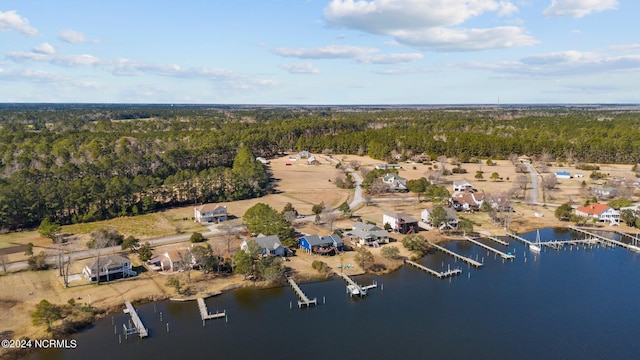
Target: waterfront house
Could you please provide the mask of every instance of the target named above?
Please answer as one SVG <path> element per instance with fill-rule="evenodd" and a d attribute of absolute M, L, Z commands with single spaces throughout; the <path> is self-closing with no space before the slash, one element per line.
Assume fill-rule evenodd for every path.
<path fill-rule="evenodd" d="M 345 236 L 351 240 L 355 244 L 359 246 L 364 245 L 376 245 L 382 243 L 389 243 L 389 234 L 387 230 L 381 229 L 376 226 L 372 224 L 367 224 L 360 222 L 355 222 L 353 225 L 353 229 L 345 232 Z"/>
<path fill-rule="evenodd" d="M 262 251 L 262 256 L 285 256 L 287 250 L 281 243 L 278 235 L 267 236 L 260 234 L 254 239 L 260 247 Z M 241 244 L 241 250 L 247 251 L 248 247 L 247 240 L 244 240 Z"/>
<path fill-rule="evenodd" d="M 571 179 L 571 173 L 567 171 L 557 171 L 555 174 L 556 178 L 559 179 Z"/>
<path fill-rule="evenodd" d="M 588 205 L 576 208 L 576 215 L 596 219 L 601 222 L 608 222 L 612 224 L 619 224 L 620 220 L 620 212 L 615 210 L 607 205 L 602 204 L 598 203 L 592 203 Z"/>
<path fill-rule="evenodd" d="M 450 205 L 457 211 L 462 211 L 471 212 L 479 210 L 483 203 L 486 195 L 481 193 L 461 192 L 455 192 L 452 196 L 449 201 Z"/>
<path fill-rule="evenodd" d="M 395 191 L 406 191 L 407 189 L 407 181 L 406 179 L 399 176 L 398 174 L 394 173 L 387 173 L 386 175 L 382 177 L 382 182 L 387 185 L 388 185 L 390 190 Z"/>
<path fill-rule="evenodd" d="M 217 223 L 227 220 L 227 208 L 228 207 L 213 203 L 208 204 L 204 204 L 194 208 L 194 221 L 201 223 L 211 223 L 215 222 Z"/>
<path fill-rule="evenodd" d="M 153 271 L 166 271 L 170 272 L 182 270 L 187 265 L 192 266 L 196 266 L 196 259 L 192 256 L 189 247 L 184 249 L 167 251 L 154 257 L 147 261 Z"/>
<path fill-rule="evenodd" d="M 310 235 L 306 235 L 300 238 L 298 242 L 300 248 L 304 250 L 309 253 L 315 253 L 323 255 L 332 255 L 337 253 L 343 251 L 344 247 L 344 243 L 340 236 L 336 234 L 332 234 L 327 236 Z"/>
<path fill-rule="evenodd" d="M 91 281 L 96 281 L 98 276 L 102 279 L 109 281 L 114 279 L 138 275 L 132 268 L 131 262 L 128 257 L 121 255 L 107 255 L 96 258 L 86 262 L 82 272 L 83 275 Z"/>
<path fill-rule="evenodd" d="M 466 180 L 462 180 L 460 181 L 453 181 L 453 192 L 461 192 L 472 191 L 473 187 L 471 183 L 470 183 Z"/>
<path fill-rule="evenodd" d="M 392 231 L 402 234 L 413 233 L 418 232 L 419 229 L 418 224 L 418 220 L 406 214 L 399 212 L 394 213 L 383 213 L 383 224 L 390 224 Z"/>
<path fill-rule="evenodd" d="M 444 209 L 446 213 L 445 220 L 441 224 L 437 225 L 431 225 L 435 228 L 439 228 L 441 230 L 445 230 L 450 229 L 454 230 L 458 228 L 458 216 L 456 212 L 453 208 L 446 207 Z M 426 224 L 431 224 L 431 214 L 434 209 L 424 209 L 421 213 L 421 220 Z"/>

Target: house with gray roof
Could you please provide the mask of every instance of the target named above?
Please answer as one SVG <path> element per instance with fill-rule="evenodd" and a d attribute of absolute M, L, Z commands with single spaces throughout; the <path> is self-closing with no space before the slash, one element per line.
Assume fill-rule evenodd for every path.
<path fill-rule="evenodd" d="M 382 177 L 382 182 L 387 185 L 388 185 L 390 190 L 395 191 L 408 191 L 407 184 L 407 180 L 401 177 L 395 173 L 388 173 Z"/>
<path fill-rule="evenodd" d="M 360 246 L 363 245 L 370 245 L 374 243 L 378 244 L 383 243 L 389 243 L 389 234 L 387 230 L 381 229 L 376 226 L 371 224 L 367 224 L 360 222 L 355 222 L 352 230 L 345 232 L 345 236 L 349 238 L 353 243 Z"/>
<path fill-rule="evenodd" d="M 96 281 L 98 276 L 102 279 L 108 281 L 120 278 L 138 275 L 135 271 L 133 271 L 130 259 L 123 255 L 109 255 L 105 256 L 101 256 L 86 262 L 82 272 L 83 275 L 91 281 Z"/>
<path fill-rule="evenodd" d="M 267 236 L 260 234 L 254 239 L 259 246 L 262 250 L 262 256 L 285 256 L 287 250 L 281 243 L 278 235 Z M 244 240 L 241 245 L 241 250 L 247 251 L 248 245 L 246 240 Z"/>

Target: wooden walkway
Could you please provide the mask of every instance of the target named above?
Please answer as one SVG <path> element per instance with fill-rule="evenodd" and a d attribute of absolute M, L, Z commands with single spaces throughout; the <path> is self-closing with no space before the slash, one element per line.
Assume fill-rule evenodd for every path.
<path fill-rule="evenodd" d="M 482 263 L 467 257 L 458 254 L 450 250 L 436 244 L 432 243 L 430 243 L 430 245 L 439 250 L 465 262 L 469 264 L 474 266 L 479 267 L 483 265 Z"/>
<path fill-rule="evenodd" d="M 300 309 L 303 306 L 309 307 L 311 305 L 317 305 L 317 298 L 310 300 L 306 295 L 299 287 L 295 281 L 291 278 L 287 276 L 287 279 L 290 285 L 298 297 L 299 298 L 298 305 Z"/>
<path fill-rule="evenodd" d="M 442 279 L 456 275 L 462 274 L 462 270 L 458 268 L 456 269 L 451 269 L 445 272 L 439 272 L 422 265 L 415 262 L 409 260 L 405 260 L 405 263 L 409 264 L 432 275 L 437 277 L 440 279 Z"/>
<path fill-rule="evenodd" d="M 221 318 L 226 317 L 226 311 L 213 313 L 209 313 L 207 307 L 203 298 L 197 298 L 197 302 L 199 307 L 201 318 L 203 321 L 213 319 Z"/>
<path fill-rule="evenodd" d="M 517 235 L 513 233 L 507 232 L 507 235 L 526 244 L 526 245 L 530 245 L 534 243 Z"/>
<path fill-rule="evenodd" d="M 558 250 L 568 245 L 570 246 L 589 245 L 595 245 L 601 243 L 601 240 L 594 238 L 587 238 L 585 239 L 580 239 L 558 240 L 554 240 L 542 242 L 541 241 L 540 245 Z"/>
<path fill-rule="evenodd" d="M 511 260 L 515 259 L 515 255 L 509 254 L 503 252 L 493 248 L 485 244 L 478 241 L 467 236 L 465 236 L 465 239 L 476 245 L 477 245 L 485 249 L 493 252 L 499 255 L 504 259 Z"/>
<path fill-rule="evenodd" d="M 627 249 L 636 252 L 640 252 L 640 247 L 615 240 L 602 236 L 574 226 L 570 226 L 569 228 L 575 231 L 586 234 L 592 237 L 597 238 L 603 242 L 610 245 L 616 245 Z"/>
<path fill-rule="evenodd" d="M 147 337 L 148 335 L 148 331 L 145 327 L 132 304 L 128 301 L 125 301 L 126 308 L 124 312 L 129 314 L 133 323 L 134 328 L 132 329 L 127 329 L 125 324 L 124 327 L 126 332 L 129 333 L 133 332 L 133 330 L 142 338 Z"/>
<path fill-rule="evenodd" d="M 498 243 L 504 246 L 508 246 L 509 244 L 508 242 L 500 239 L 496 237 L 491 236 L 486 234 L 481 234 L 483 238 L 486 238 Z"/>

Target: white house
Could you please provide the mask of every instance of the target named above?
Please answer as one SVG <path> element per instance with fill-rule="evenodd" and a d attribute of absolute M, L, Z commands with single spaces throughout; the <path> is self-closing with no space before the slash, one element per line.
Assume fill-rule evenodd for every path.
<path fill-rule="evenodd" d="M 138 275 L 132 268 L 131 262 L 128 257 L 121 255 L 110 255 L 108 256 L 103 256 L 91 260 L 86 263 L 83 269 L 82 274 L 91 281 L 96 281 L 98 276 L 101 278 L 106 278 L 106 282 L 112 279 Z"/>
<path fill-rule="evenodd" d="M 576 208 L 576 215 L 581 216 L 598 219 L 598 221 L 604 222 L 608 222 L 612 224 L 619 224 L 620 220 L 620 212 L 615 210 L 607 205 L 597 203 L 593 203 L 586 206 Z"/>
<path fill-rule="evenodd" d="M 184 261 L 190 262 L 191 266 L 196 266 L 196 259 L 191 255 L 189 247 L 184 249 L 168 251 L 154 257 L 146 262 L 150 264 L 152 269 L 156 271 L 167 271 L 172 272 L 181 270 L 184 266 Z"/>
<path fill-rule="evenodd" d="M 390 190 L 397 191 L 406 191 L 407 189 L 407 181 L 406 179 L 401 177 L 395 173 L 387 173 L 386 175 L 382 177 L 382 179 L 383 183 L 389 186 Z"/>
<path fill-rule="evenodd" d="M 443 230 L 446 229 L 457 229 L 458 225 L 458 218 L 457 214 L 455 210 L 447 207 L 448 208 L 444 208 L 447 214 L 444 222 L 440 224 L 439 229 Z M 431 213 L 434 209 L 424 209 L 421 213 L 421 220 L 426 224 L 431 224 Z"/>
<path fill-rule="evenodd" d="M 204 204 L 194 208 L 194 221 L 201 223 L 206 223 L 219 222 L 227 220 L 227 207 L 212 203 L 210 204 Z"/>
<path fill-rule="evenodd" d="M 461 192 L 474 190 L 472 184 L 465 180 L 460 180 L 462 181 L 453 181 L 453 192 Z"/>
<path fill-rule="evenodd" d="M 262 250 L 262 255 L 265 256 L 269 255 L 272 256 L 285 256 L 287 250 L 281 243 L 278 235 L 267 236 L 260 234 L 254 239 L 259 246 Z M 248 247 L 247 239 L 241 243 L 241 250 L 247 251 Z"/>

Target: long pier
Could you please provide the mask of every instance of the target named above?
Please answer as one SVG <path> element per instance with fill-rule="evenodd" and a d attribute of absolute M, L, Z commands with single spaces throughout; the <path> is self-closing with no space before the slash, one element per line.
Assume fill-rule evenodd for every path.
<path fill-rule="evenodd" d="M 507 235 L 526 244 L 527 245 L 531 245 L 533 242 L 530 241 L 515 234 L 510 232 L 507 232 Z"/>
<path fill-rule="evenodd" d="M 409 260 L 405 260 L 405 263 L 409 264 L 432 275 L 437 277 L 440 279 L 442 279 L 456 275 L 462 274 L 462 270 L 458 268 L 454 269 L 449 269 L 448 271 L 444 272 L 439 272 L 417 263 Z"/>
<path fill-rule="evenodd" d="M 492 236 L 487 234 L 481 234 L 483 235 L 482 237 L 489 239 L 500 244 L 504 246 L 508 246 L 509 244 L 508 242 Z"/>
<path fill-rule="evenodd" d="M 463 256 L 443 247 L 433 243 L 430 243 L 430 245 L 439 250 L 450 255 L 467 263 L 474 266 L 479 267 L 483 265 L 482 263 L 467 257 Z"/>
<path fill-rule="evenodd" d="M 603 241 L 596 238 L 588 238 L 584 239 L 580 239 L 558 240 L 554 240 L 542 242 L 539 245 L 544 246 L 558 250 L 563 247 L 568 245 L 571 246 L 575 245 L 576 246 L 584 244 L 585 245 L 595 245 L 600 243 Z"/>
<path fill-rule="evenodd" d="M 465 239 L 472 243 L 481 247 L 485 249 L 493 252 L 499 255 L 504 259 L 511 260 L 515 259 L 515 255 L 513 255 L 509 253 L 508 254 L 493 248 L 474 239 L 470 237 L 466 236 L 465 235 Z"/>
<path fill-rule="evenodd" d="M 209 313 L 207 307 L 203 298 L 197 298 L 197 302 L 199 307 L 201 318 L 203 321 L 203 325 L 205 320 L 215 319 L 220 318 L 226 317 L 226 311 L 213 313 Z"/>
<path fill-rule="evenodd" d="M 148 337 L 148 331 L 145 327 L 132 304 L 128 301 L 125 301 L 126 308 L 124 312 L 129 314 L 132 320 L 134 328 L 132 329 L 128 329 L 124 325 L 126 333 L 133 333 L 133 329 L 141 338 Z"/>
<path fill-rule="evenodd" d="M 616 245 L 627 249 L 636 252 L 640 252 L 640 247 L 615 240 L 599 235 L 577 227 L 571 226 L 569 228 L 575 231 L 586 234 L 593 237 L 597 238 L 608 244 Z"/>
<path fill-rule="evenodd" d="M 299 309 L 303 306 L 309 307 L 311 305 L 317 305 L 317 298 L 311 299 L 309 299 L 306 295 L 300 288 L 296 282 L 291 278 L 287 276 L 287 279 L 290 285 L 298 297 L 299 298 L 298 305 Z"/>
<path fill-rule="evenodd" d="M 378 287 L 375 281 L 372 285 L 366 286 L 362 286 L 358 284 L 353 280 L 346 274 L 342 272 L 337 274 L 344 279 L 348 283 L 347 290 L 352 296 L 355 295 L 363 296 L 367 295 L 367 290 Z"/>

